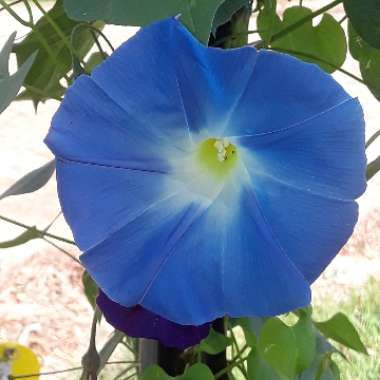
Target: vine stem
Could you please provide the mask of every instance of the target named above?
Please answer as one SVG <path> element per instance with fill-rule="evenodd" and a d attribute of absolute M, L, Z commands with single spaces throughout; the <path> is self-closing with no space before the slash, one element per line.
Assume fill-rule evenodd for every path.
<path fill-rule="evenodd" d="M 290 25 L 272 36 L 270 40 L 269 45 L 274 42 L 282 38 L 296 29 L 297 29 L 307 22 L 331 9 L 335 7 L 343 2 L 343 0 L 335 0 L 323 7 L 302 18 L 296 22 Z M 264 42 L 262 42 L 256 45 L 258 49 L 262 48 L 266 46 Z"/>
<path fill-rule="evenodd" d="M 8 4 L 9 7 L 11 7 L 24 1 L 25 0 L 16 0 Z M 6 10 L 4 7 L 2 8 L 0 8 L 0 12 L 4 11 L 5 10 Z"/>
<path fill-rule="evenodd" d="M 43 230 L 36 229 L 37 232 L 43 236 L 69 244 L 73 245 L 77 244 L 73 241 L 69 239 L 53 234 Z M 34 229 L 35 227 L 22 223 L 7 217 L 0 215 L 0 220 L 13 224 L 25 229 L 29 230 L 33 228 Z"/>
<path fill-rule="evenodd" d="M 0 0 L 0 4 L 1 4 L 3 8 L 1 9 L 4 9 L 15 19 L 21 24 L 27 27 L 32 28 L 33 28 L 33 24 L 30 22 L 26 21 L 19 16 L 11 7 L 11 5 L 14 5 L 14 3 L 10 4 L 7 4 L 5 0 Z"/>
<path fill-rule="evenodd" d="M 380 135 L 380 130 L 379 130 L 373 134 L 368 140 L 366 143 L 365 147 L 368 148 Z"/>
<path fill-rule="evenodd" d="M 51 241 L 45 237 L 42 237 L 42 241 L 43 240 L 48 244 L 49 244 L 55 248 L 80 265 L 83 266 L 79 259 L 78 259 L 73 255 L 69 252 L 58 245 Z"/>
<path fill-rule="evenodd" d="M 241 351 L 240 356 L 238 356 L 233 360 L 224 368 L 217 373 L 215 375 L 215 380 L 217 380 L 223 376 L 224 375 L 228 373 L 234 368 L 239 365 L 245 362 L 246 361 L 246 357 L 242 358 L 242 356 L 246 351 L 246 350 L 250 348 L 248 345 L 245 345 Z"/>

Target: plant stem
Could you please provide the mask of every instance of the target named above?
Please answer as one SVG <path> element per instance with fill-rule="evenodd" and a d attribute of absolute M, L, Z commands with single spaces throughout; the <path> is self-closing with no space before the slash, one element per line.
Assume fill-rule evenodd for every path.
<path fill-rule="evenodd" d="M 74 241 L 65 238 L 42 230 L 36 229 L 38 233 L 42 235 L 43 236 L 69 244 L 74 245 L 76 245 Z M 28 230 L 34 228 L 33 226 L 30 226 L 17 221 L 4 216 L 0 215 L 0 220 L 2 220 Z"/>
<path fill-rule="evenodd" d="M 280 39 L 297 29 L 303 25 L 307 22 L 318 16 L 335 7 L 344 1 L 342 0 L 335 0 L 330 3 L 316 11 L 302 18 L 301 19 L 285 28 L 272 36 L 269 45 L 276 41 Z M 259 49 L 265 47 L 265 44 L 266 43 L 262 42 L 255 46 Z"/>
<path fill-rule="evenodd" d="M 8 4 L 9 7 L 13 7 L 12 6 L 22 2 L 26 0 L 15 0 L 15 1 Z M 0 8 L 0 12 L 4 11 L 5 10 L 6 10 L 4 7 L 2 8 Z"/>
<path fill-rule="evenodd" d="M 238 366 L 246 361 L 246 358 L 242 358 L 242 356 L 249 347 L 247 344 L 241 351 L 241 356 L 236 357 L 235 359 L 231 361 L 228 365 L 217 373 L 215 375 L 215 380 L 217 380 L 221 378 L 226 374 L 230 372 L 234 367 Z"/>
<path fill-rule="evenodd" d="M 74 256 L 66 250 L 56 244 L 45 237 L 42 237 L 42 238 L 45 242 L 49 244 L 61 252 L 74 261 L 82 266 L 82 263 Z"/>
<path fill-rule="evenodd" d="M 1 4 L 3 8 L 1 9 L 4 9 L 15 19 L 21 24 L 27 27 L 32 28 L 33 26 L 33 24 L 21 18 L 10 6 L 15 4 L 7 4 L 5 0 L 0 0 L 0 4 Z"/>
<path fill-rule="evenodd" d="M 366 143 L 365 147 L 368 148 L 377 138 L 378 137 L 380 136 L 380 130 L 379 130 L 373 134 L 368 140 Z"/>

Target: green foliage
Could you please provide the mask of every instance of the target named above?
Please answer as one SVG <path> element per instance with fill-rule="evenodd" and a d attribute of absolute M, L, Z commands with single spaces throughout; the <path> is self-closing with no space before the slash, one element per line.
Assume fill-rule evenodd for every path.
<path fill-rule="evenodd" d="M 52 176 L 55 170 L 55 160 L 52 160 L 47 163 L 41 167 L 34 170 L 25 175 L 12 185 L 4 192 L 0 196 L 0 200 L 9 196 L 30 193 L 36 191 L 45 185 L 49 180 Z"/>
<path fill-rule="evenodd" d="M 187 0 L 163 0 L 159 1 L 153 0 L 64 0 L 64 5 L 67 13 L 72 20 L 83 21 L 87 21 L 102 20 L 108 23 L 124 25 L 143 26 L 155 21 L 172 16 L 181 15 L 181 19 L 193 34 L 201 41 L 207 44 L 209 37 L 214 17 L 218 8 L 225 0 L 210 0 L 206 2 Z"/>
<path fill-rule="evenodd" d="M 297 374 L 307 369 L 312 363 L 314 359 L 316 352 L 316 337 L 313 325 L 311 318 L 310 313 L 301 310 L 299 319 L 297 323 L 292 327 L 296 340 L 296 344 L 298 348 L 298 352 L 296 366 Z"/>
<path fill-rule="evenodd" d="M 208 336 L 208 337 L 203 340 L 202 341 L 199 345 L 199 350 L 206 353 L 213 355 L 215 355 L 225 350 L 232 342 L 232 340 L 224 335 L 215 331 L 212 327 Z"/>
<path fill-rule="evenodd" d="M 368 44 L 375 48 L 380 49 L 380 28 L 379 24 L 380 16 L 380 4 L 378 0 L 343 0 L 344 7 L 351 22 L 355 29 L 363 39 Z"/>
<path fill-rule="evenodd" d="M 92 306 L 94 310 L 96 306 L 96 298 L 99 292 L 98 288 L 96 284 L 87 271 L 84 271 L 82 275 L 82 281 L 85 295 L 91 306 Z"/>
<path fill-rule="evenodd" d="M 20 89 L 24 82 L 25 78 L 31 67 L 36 56 L 36 54 L 34 51 L 27 55 L 23 63 L 19 65 L 18 71 L 12 75 L 10 75 L 9 70 L 9 59 L 16 34 L 17 33 L 13 33 L 9 38 L 0 53 L 0 114 L 4 111 L 14 99 L 17 95 Z"/>
<path fill-rule="evenodd" d="M 0 243 L 0 249 L 3 249 L 13 247 L 24 244 L 30 241 L 31 240 L 36 239 L 41 237 L 41 233 L 34 227 L 32 227 L 21 234 L 15 238 L 11 240 Z"/>
<path fill-rule="evenodd" d="M 268 380 L 285 380 L 286 378 L 270 365 L 268 363 L 259 352 L 257 349 L 253 349 L 249 355 L 247 359 L 248 379 L 249 380 L 263 379 Z"/>
<path fill-rule="evenodd" d="M 343 345 L 359 352 L 367 354 L 367 350 L 361 340 L 359 334 L 355 328 L 349 320 L 347 316 L 342 313 L 337 313 L 330 319 L 324 322 L 315 322 L 316 327 L 328 338 L 330 338 Z"/>
<path fill-rule="evenodd" d="M 380 100 L 380 50 L 372 47 L 357 33 L 351 24 L 349 24 L 348 34 L 349 36 L 349 44 L 350 52 L 353 58 L 359 61 L 360 65 L 360 69 L 363 79 L 367 85 L 370 90 L 377 99 Z"/>
<path fill-rule="evenodd" d="M 370 163 L 369 163 L 367 167 L 366 176 L 367 180 L 370 180 L 380 169 L 380 156 L 377 157 L 377 158 Z"/>
<path fill-rule="evenodd" d="M 244 6 L 248 6 L 249 0 L 225 0 L 217 10 L 213 21 L 212 28 L 212 32 L 215 37 L 217 28 L 222 25 L 228 22 L 236 12 Z"/>
<path fill-rule="evenodd" d="M 32 99 L 36 107 L 40 101 L 44 101 L 49 98 L 60 99 L 64 93 L 65 89 L 59 81 L 63 78 L 69 80 L 68 73 L 72 67 L 72 58 L 74 54 L 78 59 L 82 59 L 92 46 L 94 42 L 93 38 L 89 30 L 85 28 L 80 28 L 77 32 L 75 37 L 76 47 L 71 45 L 71 37 L 74 29 L 79 23 L 69 19 L 65 13 L 63 7 L 63 0 L 57 0 L 53 8 L 40 19 L 25 39 L 20 43 L 15 45 L 14 50 L 19 65 L 23 64 L 32 52 L 38 51 L 36 58 L 25 80 L 26 91 L 21 96 L 22 99 Z"/>
<path fill-rule="evenodd" d="M 265 323 L 262 328 L 258 341 L 258 350 L 262 356 L 270 366 L 288 378 L 293 378 L 295 373 L 298 351 L 296 337 L 292 329 L 278 318 L 270 318 Z"/>
<path fill-rule="evenodd" d="M 140 380 L 214 380 L 214 376 L 210 370 L 206 365 L 198 363 L 192 366 L 187 369 L 183 375 L 172 377 L 168 375 L 158 366 L 153 366 L 147 369 L 142 376 Z"/>
<path fill-rule="evenodd" d="M 278 33 L 312 14 L 311 10 L 307 8 L 298 6 L 287 8 L 284 13 L 282 21 L 277 14 L 272 2 L 268 2 L 266 6 L 260 11 L 257 21 L 258 27 L 260 34 L 264 41 L 274 49 L 293 55 L 307 62 L 316 63 L 324 70 L 330 73 L 341 67 L 345 60 L 347 51 L 347 47 L 345 33 L 340 24 L 329 14 L 324 14 L 320 23 L 314 27 L 311 19 L 304 23 L 292 32 L 277 40 L 272 43 L 271 40 L 274 34 Z"/>

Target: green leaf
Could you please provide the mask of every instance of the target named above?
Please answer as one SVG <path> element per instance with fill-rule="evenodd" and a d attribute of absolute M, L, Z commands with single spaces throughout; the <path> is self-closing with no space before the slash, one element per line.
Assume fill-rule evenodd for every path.
<path fill-rule="evenodd" d="M 299 318 L 298 322 L 292 327 L 296 340 L 298 351 L 296 370 L 298 374 L 299 373 L 308 368 L 312 363 L 314 359 L 316 352 L 316 338 L 312 321 L 309 313 L 302 311 Z"/>
<path fill-rule="evenodd" d="M 283 16 L 283 20 L 277 15 L 274 6 L 270 8 L 264 7 L 260 12 L 257 21 L 258 28 L 262 39 L 274 49 L 293 55 L 307 62 L 316 63 L 325 71 L 331 73 L 343 65 L 346 57 L 347 47 L 345 33 L 342 27 L 332 16 L 327 13 L 324 14 L 321 21 L 317 26 L 313 26 L 312 20 L 310 20 L 298 28 L 274 42 L 270 43 L 271 37 L 275 34 L 295 23 L 301 19 L 310 15 L 312 11 L 305 7 L 294 6 L 286 9 Z"/>
<path fill-rule="evenodd" d="M 278 318 L 271 318 L 267 320 L 262 328 L 258 341 L 258 346 L 260 353 L 265 359 L 271 367 L 272 367 L 289 378 L 294 378 L 298 354 L 296 337 L 292 329 L 286 325 Z"/>
<path fill-rule="evenodd" d="M 214 380 L 214 376 L 211 371 L 206 365 L 199 363 L 194 365 L 187 369 L 183 375 L 176 377 L 175 378 L 175 379 L 180 380 Z"/>
<path fill-rule="evenodd" d="M 36 56 L 36 52 L 30 52 L 30 54 L 25 57 L 23 64 L 19 65 L 19 69 L 12 75 L 10 75 L 9 70 L 9 59 L 12 49 L 16 33 L 13 33 L 8 39 L 0 53 L 0 113 L 2 113 L 16 97 L 24 81 L 26 76 L 30 69 Z"/>
<path fill-rule="evenodd" d="M 319 330 L 324 335 L 328 338 L 332 339 L 341 344 L 352 349 L 365 354 L 368 354 L 366 349 L 360 338 L 359 334 L 348 318 L 345 314 L 339 312 L 330 319 L 324 322 L 315 322 L 315 325 Z"/>
<path fill-rule="evenodd" d="M 87 271 L 85 270 L 83 273 L 82 277 L 82 281 L 84 288 L 84 292 L 86 296 L 87 299 L 94 310 L 95 310 L 96 304 L 96 298 L 99 292 L 98 288 L 96 284 Z"/>
<path fill-rule="evenodd" d="M 377 0 L 343 0 L 345 10 L 351 23 L 362 38 L 370 45 L 375 48 L 380 49 L 380 2 Z"/>
<path fill-rule="evenodd" d="M 87 61 L 85 67 L 86 72 L 91 73 L 94 68 L 101 63 L 102 63 L 105 58 L 101 52 L 96 52 L 92 54 L 91 55 Z"/>
<path fill-rule="evenodd" d="M 198 347 L 199 350 L 207 353 L 213 355 L 215 355 L 225 350 L 228 346 L 232 344 L 232 340 L 224 335 L 217 332 L 212 328 L 211 327 L 208 337 L 201 341 L 201 342 Z"/>
<path fill-rule="evenodd" d="M 25 175 L 4 192 L 0 196 L 0 200 L 8 196 L 24 194 L 33 192 L 39 189 L 45 185 L 49 180 L 53 174 L 55 170 L 55 160 L 51 160 L 46 164 L 41 167 L 34 170 Z"/>
<path fill-rule="evenodd" d="M 25 80 L 25 84 L 27 88 L 25 92 L 21 94 L 21 99 L 32 99 L 36 107 L 39 102 L 51 98 L 59 98 L 63 95 L 65 88 L 58 82 L 72 69 L 72 55 L 74 51 L 71 45 L 71 35 L 78 22 L 69 19 L 65 13 L 63 7 L 63 0 L 57 0 L 52 9 L 38 21 L 33 29 L 21 43 L 15 45 L 14 50 L 17 57 L 17 61 L 19 65 L 25 62 L 32 52 L 38 51 L 36 58 Z M 89 30 L 85 28 L 81 28 L 77 31 L 75 40 L 76 44 L 75 54 L 80 59 L 84 57 L 94 43 L 93 38 Z M 60 34 L 53 26 L 53 23 L 60 30 Z"/>
<path fill-rule="evenodd" d="M 359 61 L 361 74 L 364 81 L 369 89 L 380 102 L 380 50 L 376 49 L 372 47 L 363 40 L 357 33 L 351 24 L 349 24 L 348 32 L 349 38 L 349 46 L 351 54 L 353 58 Z"/>
<path fill-rule="evenodd" d="M 212 28 L 212 32 L 215 37 L 217 28 L 222 25 L 228 22 L 235 13 L 240 9 L 245 6 L 249 5 L 249 0 L 225 0 L 218 8 L 213 21 Z"/>
<path fill-rule="evenodd" d="M 252 349 L 247 359 L 247 364 L 248 380 L 283 380 L 286 378 L 279 373 L 272 367 L 268 363 L 256 349 Z"/>
<path fill-rule="evenodd" d="M 301 373 L 298 380 L 316 380 L 321 371 L 322 365 L 324 362 L 326 357 L 330 357 L 332 353 L 338 352 L 319 331 L 315 329 L 316 345 L 316 350 L 315 355 L 313 361 L 310 366 Z"/>
<path fill-rule="evenodd" d="M 217 10 L 224 0 L 211 0 L 205 1 L 183 0 L 76 0 L 64 0 L 65 9 L 69 17 L 78 21 L 89 21 L 102 20 L 111 24 L 140 26 L 144 26 L 158 20 L 179 15 L 181 13 L 181 19 L 193 34 L 202 42 L 207 44 L 209 37 L 213 20 Z"/>
<path fill-rule="evenodd" d="M 173 379 L 165 373 L 165 371 L 158 366 L 156 365 L 153 366 L 148 368 L 144 371 L 144 372 L 141 378 L 141 380 L 168 380 Z"/>
<path fill-rule="evenodd" d="M 31 240 L 36 239 L 41 237 L 41 233 L 34 227 L 28 229 L 20 235 L 14 239 L 0 243 L 0 249 L 3 249 L 13 247 L 24 244 Z"/>
<path fill-rule="evenodd" d="M 320 366 L 319 370 L 315 379 L 318 380 L 340 380 L 340 372 L 338 367 L 334 361 L 332 360 L 330 356 L 325 356 L 327 357 L 324 357 L 320 364 Z"/>
<path fill-rule="evenodd" d="M 368 164 L 367 167 L 366 176 L 367 180 L 370 180 L 380 169 L 380 156 L 378 156 L 375 160 Z"/>

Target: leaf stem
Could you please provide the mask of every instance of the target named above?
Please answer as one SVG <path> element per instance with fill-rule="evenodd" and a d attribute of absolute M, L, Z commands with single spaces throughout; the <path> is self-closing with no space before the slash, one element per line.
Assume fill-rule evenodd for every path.
<path fill-rule="evenodd" d="M 380 136 L 380 130 L 379 130 L 373 134 L 368 140 L 366 143 L 365 148 L 367 149 L 377 138 L 378 137 Z"/>
<path fill-rule="evenodd" d="M 43 240 L 47 243 L 54 247 L 54 248 L 58 250 L 74 261 L 82 266 L 82 264 L 79 259 L 78 259 L 73 255 L 69 252 L 56 244 L 45 237 L 42 237 L 42 241 Z"/>
<path fill-rule="evenodd" d="M 4 9 L 15 19 L 21 24 L 27 27 L 32 28 L 33 28 L 33 24 L 21 18 L 10 6 L 15 4 L 7 4 L 5 0 L 0 0 L 0 4 L 1 4 L 3 8 L 1 9 Z"/>
<path fill-rule="evenodd" d="M 42 230 L 36 229 L 38 233 L 42 235 L 43 236 L 69 244 L 74 245 L 76 245 L 74 241 L 68 239 Z M 35 227 L 27 225 L 7 217 L 0 215 L 0 220 L 13 224 L 25 229 L 29 230 Z"/>
<path fill-rule="evenodd" d="M 8 4 L 9 7 L 13 7 L 12 6 L 22 2 L 25 0 L 15 0 L 15 1 Z M 0 12 L 4 11 L 5 10 L 6 10 L 4 7 L 2 8 L 0 8 Z"/>
<path fill-rule="evenodd" d="M 243 354 L 246 350 L 250 348 L 248 345 L 245 345 L 241 351 L 241 356 L 239 356 L 235 358 L 224 368 L 217 373 L 215 375 L 215 380 L 217 380 L 223 376 L 224 375 L 228 373 L 235 367 L 245 362 L 246 360 L 246 358 L 241 358 Z"/>

